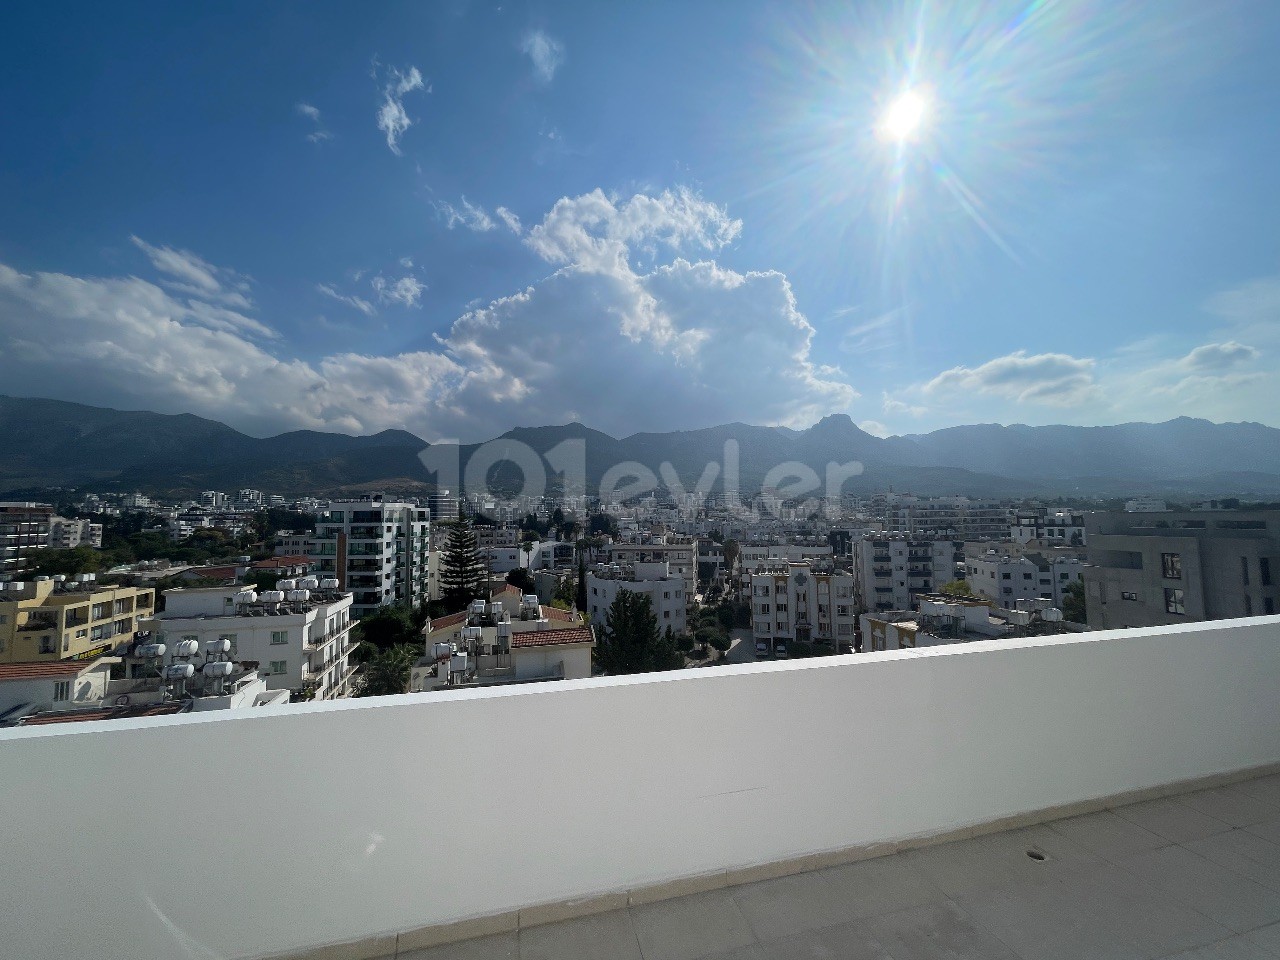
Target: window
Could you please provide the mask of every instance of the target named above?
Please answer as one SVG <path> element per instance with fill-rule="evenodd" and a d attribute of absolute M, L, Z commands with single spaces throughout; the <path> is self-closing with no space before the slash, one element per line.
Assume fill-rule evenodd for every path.
<path fill-rule="evenodd" d="M 1180 588 L 1164 588 L 1166 612 L 1172 614 L 1181 615 L 1185 615 L 1184 591 Z"/>
<path fill-rule="evenodd" d="M 760 605 L 758 612 L 762 614 L 766 614 L 770 613 L 770 604 L 765 603 Z"/>
<path fill-rule="evenodd" d="M 666 621 L 670 619 L 670 611 L 663 611 L 663 617 Z"/>
<path fill-rule="evenodd" d="M 287 672 L 287 661 L 271 661 L 269 666 L 268 673 L 271 674 L 283 674 Z"/>
<path fill-rule="evenodd" d="M 1253 615 L 1252 602 L 1250 595 L 1244 595 L 1244 606 L 1245 616 L 1248 617 Z"/>
<path fill-rule="evenodd" d="M 1011 580 L 1011 573 L 1007 572 L 1002 574 L 1002 580 Z"/>
<path fill-rule="evenodd" d="M 1180 554 L 1176 553 L 1162 553 L 1161 557 L 1163 577 L 1167 579 L 1182 579 L 1182 567 Z"/>
<path fill-rule="evenodd" d="M 54 690 L 53 699 L 55 702 L 62 701 L 66 701 L 70 699 L 70 681 L 59 681 L 54 684 Z"/>
<path fill-rule="evenodd" d="M 42 654 L 51 654 L 55 652 L 53 641 L 50 636 L 42 636 L 40 639 L 40 645 L 39 652 Z"/>
<path fill-rule="evenodd" d="M 1123 600 L 1136 601 L 1138 600 L 1138 594 L 1135 592 L 1129 592 L 1121 591 L 1121 597 Z"/>
<path fill-rule="evenodd" d="M 1263 586 L 1268 586 L 1272 585 L 1270 563 L 1269 558 L 1263 557 L 1259 559 L 1259 565 L 1260 581 Z"/>
<path fill-rule="evenodd" d="M 8 622 L 8 616 L 0 613 L 0 625 L 7 624 Z"/>
<path fill-rule="evenodd" d="M 270 643 L 273 645 L 280 645 L 287 644 L 289 640 L 289 636 L 288 631 L 272 631 Z"/>

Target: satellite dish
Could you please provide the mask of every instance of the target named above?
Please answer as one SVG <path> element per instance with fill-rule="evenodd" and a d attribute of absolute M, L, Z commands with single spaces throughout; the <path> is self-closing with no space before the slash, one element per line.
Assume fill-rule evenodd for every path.
<path fill-rule="evenodd" d="M 130 703 L 130 697 L 126 694 L 121 694 L 115 698 L 114 703 L 115 706 L 120 707 L 128 706 Z"/>

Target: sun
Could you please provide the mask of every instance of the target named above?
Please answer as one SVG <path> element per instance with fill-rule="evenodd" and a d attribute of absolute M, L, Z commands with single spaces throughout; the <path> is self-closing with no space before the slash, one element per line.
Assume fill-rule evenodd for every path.
<path fill-rule="evenodd" d="M 903 143 L 912 139 L 920 133 L 928 117 L 930 103 L 927 97 L 917 90 L 907 89 L 891 101 L 881 116 L 877 129 L 878 136 L 885 141 L 895 143 Z"/>

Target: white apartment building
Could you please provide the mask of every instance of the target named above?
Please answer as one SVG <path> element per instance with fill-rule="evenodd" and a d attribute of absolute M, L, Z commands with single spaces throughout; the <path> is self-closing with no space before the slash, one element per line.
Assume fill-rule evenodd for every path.
<path fill-rule="evenodd" d="M 354 666 L 347 661 L 354 645 L 349 640 L 353 606 L 352 593 L 340 590 L 335 579 L 280 580 L 275 591 L 256 592 L 241 586 L 173 589 L 165 592 L 165 612 L 140 621 L 140 628 L 151 631 L 151 640 L 171 646 L 193 639 L 202 651 L 210 641 L 228 640 L 230 657 L 239 662 L 256 662 L 269 690 L 284 690 L 311 699 L 332 699 L 348 695 Z"/>
<path fill-rule="evenodd" d="M 961 496 L 943 497 L 922 497 L 906 494 L 888 493 L 874 497 L 869 505 L 872 518 L 883 521 L 889 532 L 920 538 L 948 537 L 960 540 L 1004 539 L 1009 534 L 1009 510 L 998 501 L 976 500 Z"/>
<path fill-rule="evenodd" d="M 910 539 L 880 535 L 866 538 L 854 545 L 855 572 L 859 598 L 864 610 L 879 611 L 912 609 L 916 595 L 938 590 L 946 583 L 959 577 L 964 567 L 963 542 L 951 540 Z"/>
<path fill-rule="evenodd" d="M 612 564 L 630 564 L 667 563 L 671 575 L 679 575 L 685 579 L 685 598 L 691 602 L 697 588 L 697 542 L 693 539 L 670 536 L 654 537 L 648 542 L 610 544 L 605 548 L 608 561 Z"/>
<path fill-rule="evenodd" d="M 835 645 L 853 645 L 857 623 L 857 606 L 854 577 L 846 572 L 815 572 L 808 562 L 778 562 L 750 575 L 753 634 L 758 650 L 775 650 L 791 641 L 809 642 L 822 641 Z"/>
<path fill-rule="evenodd" d="M 1019 600 L 1043 599 L 1051 601 L 1058 608 L 1062 608 L 1065 591 L 1070 584 L 1081 580 L 1085 564 L 1075 557 L 1060 557 L 1048 558 L 1040 554 L 1031 553 L 1020 556 L 1012 556 L 991 551 L 985 556 L 967 558 L 965 562 L 965 580 L 973 591 L 1006 607 L 1011 607 Z"/>
<path fill-rule="evenodd" d="M 301 531 L 282 530 L 276 532 L 276 544 L 273 550 L 274 556 L 306 556 L 312 553 L 314 545 L 314 534 L 307 531 Z"/>
<path fill-rule="evenodd" d="M 87 519 L 71 519 L 55 516 L 50 523 L 49 546 L 54 549 L 73 549 L 82 545 L 98 549 L 102 548 L 103 529 L 102 524 L 92 522 Z"/>
<path fill-rule="evenodd" d="M 806 562 L 816 565 L 833 561 L 833 550 L 829 542 L 806 543 L 741 544 L 739 552 L 738 566 L 741 573 L 752 573 L 764 566 L 774 565 L 778 562 Z"/>
<path fill-rule="evenodd" d="M 415 607 L 428 598 L 428 556 L 430 521 L 427 508 L 404 502 L 385 501 L 376 497 L 368 500 L 333 501 L 317 520 L 316 530 L 307 555 L 317 562 L 316 572 L 322 577 L 336 577 L 339 588 L 354 593 L 353 615 L 359 617 L 383 606 L 403 604 Z"/>
<path fill-rule="evenodd" d="M 1024 544 L 1034 541 L 1049 546 L 1084 546 L 1086 542 L 1084 517 L 1082 513 L 1065 510 L 1055 510 L 1050 512 L 1036 511 L 1020 511 L 1016 513 L 1010 529 L 1010 537 L 1015 542 Z"/>
<path fill-rule="evenodd" d="M 587 608 L 586 613 L 592 623 L 601 627 L 605 624 L 609 608 L 620 592 L 626 591 L 648 595 L 660 632 L 669 628 L 677 635 L 688 632 L 686 609 L 688 602 L 688 584 L 684 575 L 671 570 L 669 563 L 665 560 L 628 563 L 599 564 L 586 576 Z"/>

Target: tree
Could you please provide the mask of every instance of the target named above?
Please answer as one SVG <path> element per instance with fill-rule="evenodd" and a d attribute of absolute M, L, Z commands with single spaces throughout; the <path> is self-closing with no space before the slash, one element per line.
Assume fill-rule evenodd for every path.
<path fill-rule="evenodd" d="M 673 637 L 663 635 L 659 629 L 649 596 L 623 589 L 617 595 L 607 611 L 605 624 L 595 650 L 596 665 L 605 673 L 615 675 L 641 673 L 676 669 L 683 666 L 684 658 L 678 651 Z"/>
<path fill-rule="evenodd" d="M 484 584 L 487 577 L 487 567 L 479 552 L 477 538 L 467 517 L 462 516 L 448 523 L 449 533 L 440 563 L 440 580 L 442 597 L 451 611 L 463 610 L 472 600 L 484 597 Z"/>
<path fill-rule="evenodd" d="M 412 666 L 421 654 L 421 650 L 407 644 L 400 644 L 382 652 L 364 665 L 358 695 L 362 697 L 402 694 L 407 691 L 411 677 Z"/>
<path fill-rule="evenodd" d="M 740 550 L 738 542 L 732 538 L 725 541 L 723 548 L 723 556 L 725 573 L 730 575 L 733 573 Z"/>
<path fill-rule="evenodd" d="M 1085 589 L 1082 581 L 1077 580 L 1070 583 L 1063 592 L 1063 614 L 1066 621 L 1083 624 L 1087 622 L 1085 595 Z"/>
<path fill-rule="evenodd" d="M 506 575 L 505 579 L 507 583 L 517 587 L 522 594 L 531 594 L 535 592 L 536 588 L 535 582 L 530 572 L 527 568 L 520 567 L 511 571 Z"/>
<path fill-rule="evenodd" d="M 681 634 L 675 638 L 676 648 L 681 652 L 687 654 L 693 650 L 695 646 L 695 641 L 693 637 L 688 634 Z"/>
<path fill-rule="evenodd" d="M 399 646 L 421 641 L 421 636 L 415 633 L 413 613 L 405 606 L 388 606 L 379 608 L 372 613 L 362 617 L 357 626 L 360 641 L 375 648 L 381 653 Z"/>
<path fill-rule="evenodd" d="M 571 609 L 574 603 L 576 593 L 573 581 L 569 576 L 564 576 L 559 581 L 553 596 L 553 604 L 565 610 Z"/>
<path fill-rule="evenodd" d="M 578 559 L 578 566 L 577 585 L 575 601 L 578 611 L 585 611 L 587 607 L 587 596 L 585 555 L 580 552 Z"/>
<path fill-rule="evenodd" d="M 965 580 L 953 580 L 942 585 L 940 589 L 941 593 L 953 596 L 972 596 L 974 595 L 970 587 Z"/>
<path fill-rule="evenodd" d="M 697 629 L 695 636 L 699 645 L 705 646 L 709 645 L 718 650 L 727 650 L 730 644 L 728 634 L 722 629 L 717 626 L 702 626 Z"/>

